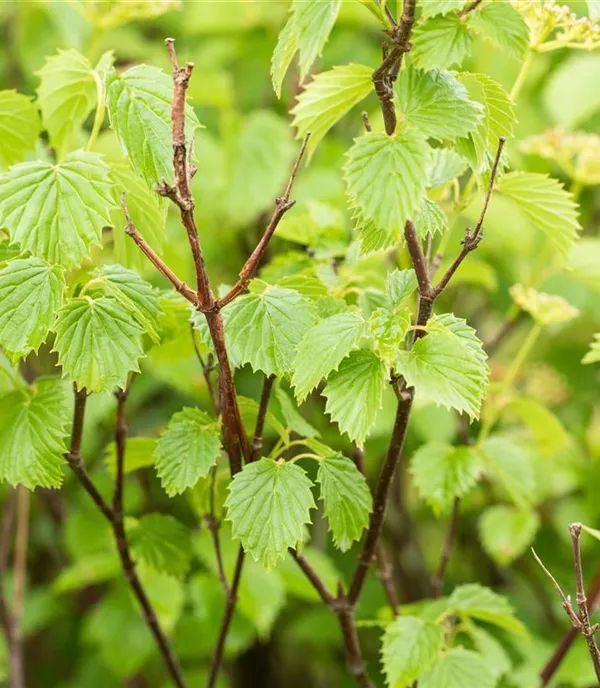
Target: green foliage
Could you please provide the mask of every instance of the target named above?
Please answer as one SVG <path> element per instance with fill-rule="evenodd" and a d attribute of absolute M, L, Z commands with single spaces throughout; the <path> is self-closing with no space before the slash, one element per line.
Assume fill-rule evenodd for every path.
<path fill-rule="evenodd" d="M 487 463 L 487 470 L 517 505 L 525 505 L 530 502 L 535 485 L 535 480 L 531 461 L 527 452 L 510 438 L 501 436 L 492 436 L 484 441 L 481 448 Z"/>
<path fill-rule="evenodd" d="M 293 0 L 293 21 L 299 53 L 299 61 L 301 78 L 305 77 L 317 57 L 321 55 L 324 46 L 335 22 L 342 4 L 342 0 Z"/>
<path fill-rule="evenodd" d="M 482 688 L 494 688 L 496 681 L 483 658 L 477 653 L 460 647 L 456 647 L 441 655 L 433 665 L 421 678 L 419 684 L 424 688 L 462 688 L 470 685 Z"/>
<path fill-rule="evenodd" d="M 464 21 L 456 14 L 449 13 L 430 18 L 415 28 L 413 35 L 415 46 L 412 52 L 414 66 L 426 70 L 442 68 L 449 68 L 461 64 L 472 48 L 473 40 L 468 23 Z"/>
<path fill-rule="evenodd" d="M 505 50 L 516 57 L 524 57 L 529 45 L 529 28 L 520 13 L 508 2 L 485 2 L 472 16 L 470 23 L 473 28 L 491 41 L 495 48 Z"/>
<path fill-rule="evenodd" d="M 479 525 L 481 540 L 487 552 L 500 564 L 506 566 L 524 553 L 531 545 L 539 526 L 539 517 L 535 511 L 527 510 L 520 510 L 510 506 L 499 505 L 487 509 L 482 516 Z"/>
<path fill-rule="evenodd" d="M 153 513 L 144 516 L 130 529 L 128 534 L 133 553 L 135 558 L 143 561 L 149 566 L 159 572 L 174 576 L 179 578 L 185 576 L 190 566 L 191 550 L 190 534 L 187 528 L 174 518 L 166 514 Z"/>
<path fill-rule="evenodd" d="M 0 128 L 3 134 L 0 144 L 0 160 L 5 168 L 23 160 L 25 154 L 34 148 L 41 129 L 40 118 L 36 107 L 31 99 L 13 90 L 2 90 L 0 94 Z"/>
<path fill-rule="evenodd" d="M 469 584 L 456 588 L 446 602 L 446 613 L 485 622 L 517 635 L 526 634 L 523 626 L 514 616 L 514 610 L 505 598 L 489 589 L 477 584 Z"/>

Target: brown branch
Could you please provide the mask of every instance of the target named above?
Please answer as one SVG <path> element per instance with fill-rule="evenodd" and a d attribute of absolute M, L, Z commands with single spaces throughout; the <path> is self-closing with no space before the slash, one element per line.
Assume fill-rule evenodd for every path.
<path fill-rule="evenodd" d="M 25 487 L 20 484 L 17 488 L 17 515 L 14 562 L 14 581 L 13 630 L 14 636 L 13 640 L 17 645 L 22 660 L 22 620 L 25 594 L 27 567 L 27 554 L 29 539 L 29 517 L 31 492 Z"/>
<path fill-rule="evenodd" d="M 202 369 L 203 376 L 205 380 L 213 408 L 214 412 L 218 416 L 220 415 L 219 402 L 218 396 L 214 386 L 213 380 L 211 374 L 215 367 L 213 354 L 209 352 L 206 362 L 200 352 L 196 337 L 196 332 L 192 321 L 190 324 L 191 335 L 194 351 Z"/>
<path fill-rule="evenodd" d="M 253 438 L 251 460 L 255 461 L 259 459 L 263 446 L 263 439 L 264 427 L 271 393 L 275 379 L 275 375 L 265 376 L 259 407 L 254 434 Z"/>
<path fill-rule="evenodd" d="M 477 8 L 483 1 L 484 0 L 472 0 L 474 1 L 467 5 L 464 9 L 459 12 L 458 11 L 458 16 L 465 16 Z"/>
<path fill-rule="evenodd" d="M 353 677 L 359 688 L 374 688 L 374 685 L 369 677 L 363 657 L 358 636 L 357 628 L 353 616 L 353 604 L 345 594 L 340 583 L 338 587 L 338 596 L 334 603 L 333 608 L 336 614 L 341 628 L 345 651 L 346 659 L 346 664 L 349 672 Z"/>
<path fill-rule="evenodd" d="M 432 583 L 432 596 L 435 600 L 440 597 L 442 587 L 447 567 L 454 547 L 458 523 L 460 499 L 455 497 L 449 526 L 442 550 L 442 553 L 438 569 Z"/>
<path fill-rule="evenodd" d="M 228 304 L 247 289 L 249 283 L 254 276 L 257 270 L 268 245 L 276 229 L 286 212 L 292 208 L 296 201 L 290 200 L 290 194 L 311 135 L 307 132 L 295 161 L 283 195 L 277 198 L 274 213 L 263 235 L 251 255 L 247 260 L 239 274 L 239 279 L 224 297 L 218 301 L 218 305 L 221 309 Z"/>

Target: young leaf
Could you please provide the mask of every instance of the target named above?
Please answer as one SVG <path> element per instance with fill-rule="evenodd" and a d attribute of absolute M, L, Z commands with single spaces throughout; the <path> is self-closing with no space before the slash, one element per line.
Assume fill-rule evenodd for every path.
<path fill-rule="evenodd" d="M 143 354 L 140 338 L 143 330 L 130 316 L 128 312 L 114 299 L 105 297 L 94 299 L 86 297 L 71 299 L 58 313 L 58 318 L 53 329 L 56 334 L 54 349 L 58 354 L 59 363 L 62 367 L 64 376 L 76 383 L 79 389 L 85 388 L 88 392 L 113 391 L 118 388 L 126 388 L 129 372 L 139 372 L 138 363 Z"/>
<path fill-rule="evenodd" d="M 464 446 L 454 447 L 440 443 L 434 442 L 420 447 L 412 457 L 410 469 L 421 497 L 426 501 L 437 514 L 449 511 L 455 498 L 465 496 L 477 483 L 483 468 L 482 458 L 477 448 Z"/>
<path fill-rule="evenodd" d="M 532 500 L 535 489 L 535 478 L 530 457 L 520 446 L 507 437 L 499 436 L 492 436 L 484 441 L 481 447 L 487 465 L 486 470 L 506 491 L 514 503 L 519 506 L 527 506 Z"/>
<path fill-rule="evenodd" d="M 171 110 L 173 91 L 172 77 L 157 68 L 144 65 L 140 65 L 127 70 L 123 75 L 111 74 L 107 84 L 107 105 L 111 126 L 115 131 L 137 174 L 143 177 L 151 188 L 163 180 L 172 183 L 174 179 Z M 197 128 L 201 126 L 191 106 L 186 104 L 186 136 L 191 138 Z"/>
<path fill-rule="evenodd" d="M 411 324 L 411 315 L 408 309 L 401 306 L 392 309 L 384 308 L 378 308 L 374 310 L 369 319 L 369 327 L 374 347 L 379 356 L 389 365 L 393 363 L 399 350 L 403 349 L 406 332 Z"/>
<path fill-rule="evenodd" d="M 342 0 L 294 0 L 293 7 L 293 18 L 300 59 L 300 70 L 302 80 L 307 75 L 314 62 L 321 54 L 325 44 L 333 27 L 342 4 Z"/>
<path fill-rule="evenodd" d="M 422 17 L 427 18 L 441 14 L 445 14 L 454 11 L 458 11 L 462 9 L 466 3 L 466 0 L 428 0 L 422 4 Z"/>
<path fill-rule="evenodd" d="M 372 68 L 361 65 L 351 64 L 335 67 L 329 71 L 317 74 L 298 97 L 298 102 L 291 112 L 294 116 L 292 125 L 298 129 L 297 138 L 303 138 L 308 132 L 312 133 L 308 145 L 308 152 L 311 156 L 318 144 L 328 131 L 353 107 L 366 98 L 373 88 Z"/>
<path fill-rule="evenodd" d="M 195 485 L 200 478 L 206 477 L 218 458 L 221 448 L 220 434 L 218 423 L 214 421 L 204 412 L 197 408 L 185 408 L 173 415 L 166 430 L 161 436 L 155 451 L 157 473 L 168 496 L 172 497 Z"/>
<path fill-rule="evenodd" d="M 288 19 L 278 38 L 277 44 L 273 53 L 271 63 L 271 74 L 273 87 L 278 99 L 281 95 L 282 85 L 290 65 L 298 49 L 298 42 L 296 34 L 295 18 L 292 14 Z"/>
<path fill-rule="evenodd" d="M 87 256 L 92 245 L 100 245 L 102 228 L 111 224 L 110 213 L 115 206 L 112 183 L 109 177 L 109 170 L 98 154 L 76 151 L 68 155 L 56 165 L 41 161 L 20 163 L 14 166 L 6 173 L 0 176 L 0 224 L 10 232 L 11 240 L 41 259 L 67 267 L 77 265 Z"/>
<path fill-rule="evenodd" d="M 526 631 L 523 625 L 514 616 L 514 610 L 507 600 L 490 589 L 477 584 L 468 584 L 456 588 L 446 602 L 446 613 L 470 618 L 494 625 L 516 635 L 526 635 Z"/>
<path fill-rule="evenodd" d="M 448 228 L 448 220 L 446 214 L 442 208 L 435 202 L 426 197 L 423 197 L 418 210 L 414 217 L 414 223 L 417 234 L 420 238 L 425 239 L 428 234 L 443 234 Z"/>
<path fill-rule="evenodd" d="M 62 468 L 66 451 L 65 438 L 70 418 L 68 389 L 59 381 L 41 377 L 33 387 L 19 389 L 0 398 L 0 415 L 2 419 L 0 426 L 0 479 L 14 485 L 21 484 L 30 489 L 37 487 L 59 487 L 63 480 Z"/>
<path fill-rule="evenodd" d="M 454 647 L 439 656 L 436 662 L 421 677 L 419 681 L 420 688 L 465 688 L 469 686 L 480 688 L 495 688 L 497 682 L 481 655 L 471 650 L 467 650 L 462 647 Z"/>
<path fill-rule="evenodd" d="M 323 395 L 327 400 L 325 410 L 339 426 L 340 430 L 359 445 L 363 444 L 376 419 L 381 406 L 386 377 L 386 369 L 384 364 L 373 352 L 366 350 L 358 350 L 351 353 L 341 364 L 338 371 L 329 376 Z"/>
<path fill-rule="evenodd" d="M 310 510 L 315 507 L 311 490 L 312 484 L 303 469 L 295 464 L 263 458 L 259 461 L 246 465 L 241 472 L 236 474 L 229 488 L 229 495 L 226 502 L 227 518 L 232 524 L 233 537 L 240 540 L 245 550 L 266 568 L 271 569 L 287 552 L 288 548 L 294 548 L 302 538 L 304 526 L 310 523 Z"/>
<path fill-rule="evenodd" d="M 179 578 L 184 577 L 190 566 L 192 551 L 191 535 L 189 530 L 171 515 L 157 513 L 151 513 L 142 517 L 131 530 L 128 529 L 129 540 L 134 558 L 143 561 L 154 570 Z"/>
<path fill-rule="evenodd" d="M 566 257 L 577 239 L 578 232 L 581 228 L 578 219 L 577 205 L 572 194 L 564 189 L 563 185 L 559 181 L 544 174 L 520 172 L 513 172 L 503 176 L 498 185 L 498 190 L 517 204 L 517 205 L 537 228 L 546 234 L 559 253 Z"/>
<path fill-rule="evenodd" d="M 540 325 L 545 326 L 568 322 L 579 315 L 578 309 L 574 307 L 563 298 L 557 295 L 543 293 L 529 287 L 525 287 L 520 284 L 515 284 L 510 288 L 510 293 L 514 301 L 521 309 L 530 314 L 535 321 Z"/>
<path fill-rule="evenodd" d="M 341 551 L 346 551 L 352 546 L 353 542 L 359 540 L 364 529 L 368 526 L 370 513 L 372 509 L 372 497 L 364 476 L 360 472 L 353 461 L 345 457 L 339 455 L 326 457 L 319 462 L 319 469 L 317 475 L 317 481 L 320 485 L 322 498 L 324 505 L 324 513 L 328 520 L 334 543 Z"/>
<path fill-rule="evenodd" d="M 299 403 L 304 401 L 308 395 L 319 383 L 322 379 L 326 379 L 333 372 L 337 370 L 340 364 L 354 349 L 358 348 L 362 339 L 366 334 L 366 323 L 360 315 L 352 312 L 347 312 L 334 315 L 321 321 L 307 332 L 299 344 L 293 366 L 292 385 Z"/>
<path fill-rule="evenodd" d="M 260 370 L 266 374 L 281 376 L 291 372 L 296 349 L 306 332 L 313 326 L 317 319 L 315 307 L 311 302 L 296 291 L 259 282 L 254 282 L 258 289 L 265 285 L 262 292 L 254 291 L 235 300 L 226 310 L 226 334 L 235 358 L 244 363 L 249 363 L 255 371 Z"/>
<path fill-rule="evenodd" d="M 426 619 L 409 616 L 400 616 L 387 626 L 382 641 L 382 659 L 383 667 L 386 678 L 386 685 L 390 688 L 410 688 L 414 683 L 436 660 L 442 648 L 444 633 L 443 627 L 439 624 Z M 435 688 L 443 688 L 441 684 Z"/>
<path fill-rule="evenodd" d="M 37 258 L 31 257 L 12 261 L 0 271 L 0 342 L 6 354 L 14 359 L 26 357 L 31 351 L 36 351 L 45 339 L 55 320 L 57 311 L 62 305 L 65 286 L 64 271 L 59 266 L 51 266 Z"/>
<path fill-rule="evenodd" d="M 426 186 L 429 161 L 431 150 L 422 134 L 412 129 L 405 129 L 392 139 L 384 134 L 368 134 L 356 139 L 347 156 L 345 175 L 351 202 L 361 220 L 370 221 L 380 230 L 402 230 L 407 219 L 411 218 L 417 209 Z"/>
<path fill-rule="evenodd" d="M 413 33 L 414 48 L 411 52 L 414 66 L 426 70 L 438 68 L 447 69 L 455 65 L 460 65 L 466 56 L 471 52 L 473 40 L 471 32 L 467 21 L 455 14 L 446 14 L 433 17 L 418 25 Z"/>
<path fill-rule="evenodd" d="M 416 275 L 413 269 L 402 270 L 396 269 L 387 274 L 386 283 L 386 292 L 393 306 L 399 306 L 417 290 L 417 280 Z"/>
<path fill-rule="evenodd" d="M 408 67 L 401 72 L 395 87 L 395 91 L 399 109 L 408 124 L 415 126 L 426 136 L 444 140 L 453 140 L 467 135 L 476 128 L 483 117 L 484 109 L 480 103 L 470 100 L 466 89 L 451 73 L 437 70 L 424 71 Z"/>
<path fill-rule="evenodd" d="M 529 29 L 525 21 L 517 9 L 509 2 L 489 2 L 483 4 L 477 11 L 472 13 L 470 23 L 473 29 L 491 41 L 497 47 L 519 58 L 524 56 L 529 45 Z"/>
<path fill-rule="evenodd" d="M 431 162 L 429 167 L 427 187 L 434 188 L 442 186 L 454 179 L 461 176 L 467 169 L 467 161 L 452 149 L 436 148 L 432 150 Z"/>
<path fill-rule="evenodd" d="M 300 414 L 294 402 L 282 388 L 279 384 L 275 390 L 275 395 L 280 407 L 282 415 L 288 427 L 298 434 L 303 437 L 319 437 L 320 433 Z"/>
<path fill-rule="evenodd" d="M 5 168 L 23 160 L 27 152 L 33 150 L 41 130 L 41 123 L 36 106 L 29 97 L 12 90 L 2 90 L 0 94 L 0 130 L 2 134 L 0 141 L 0 162 Z"/>
<path fill-rule="evenodd" d="M 491 557 L 502 566 L 507 566 L 524 553 L 531 546 L 540 524 L 538 514 L 532 509 L 517 509 L 511 506 L 498 505 L 486 509 L 479 522 L 479 531 L 483 547 Z"/>

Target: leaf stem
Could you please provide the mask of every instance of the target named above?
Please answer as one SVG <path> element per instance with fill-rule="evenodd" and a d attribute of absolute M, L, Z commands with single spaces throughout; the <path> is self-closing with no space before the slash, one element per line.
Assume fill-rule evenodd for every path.
<path fill-rule="evenodd" d="M 520 93 L 533 62 L 535 53 L 530 49 L 529 49 L 523 62 L 510 92 L 510 99 L 515 103 Z"/>

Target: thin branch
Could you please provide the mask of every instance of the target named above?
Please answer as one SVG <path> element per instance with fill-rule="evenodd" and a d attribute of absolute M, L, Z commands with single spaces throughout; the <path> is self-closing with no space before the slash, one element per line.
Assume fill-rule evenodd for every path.
<path fill-rule="evenodd" d="M 342 633 L 346 658 L 346 664 L 349 672 L 353 677 L 359 688 L 374 688 L 374 685 L 369 677 L 363 657 L 358 636 L 357 628 L 353 616 L 353 604 L 344 593 L 341 584 L 338 587 L 338 595 L 333 607 L 338 619 Z"/>
<path fill-rule="evenodd" d="M 429 276 L 429 270 L 426 257 L 422 250 L 413 221 L 408 220 L 405 225 L 404 233 L 407 246 L 416 275 L 417 279 L 420 297 L 429 300 L 433 300 L 435 296 Z"/>
<path fill-rule="evenodd" d="M 220 413 L 218 396 L 214 385 L 211 373 L 215 368 L 213 353 L 208 354 L 206 362 L 200 352 L 196 336 L 196 331 L 192 322 L 190 323 L 191 337 L 195 354 L 199 361 L 213 407 L 216 415 L 219 416 Z"/>
<path fill-rule="evenodd" d="M 459 498 L 455 498 L 450 522 L 442 551 L 440 562 L 436 574 L 432 583 L 432 596 L 435 600 L 440 597 L 442 587 L 447 567 L 454 547 L 458 523 L 460 500 Z"/>
<path fill-rule="evenodd" d="M 31 492 L 25 487 L 20 484 L 17 488 L 17 515 L 14 562 L 14 579 L 13 630 L 14 636 L 13 640 L 19 647 L 19 651 L 22 656 L 22 621 L 25 593 L 27 569 L 27 554 L 29 539 L 29 517 Z"/>
<path fill-rule="evenodd" d="M 458 16 L 465 16 L 477 8 L 483 1 L 484 0 L 474 0 L 469 4 L 462 10 L 458 13 Z"/>
<path fill-rule="evenodd" d="M 274 213 L 262 237 L 240 272 L 238 281 L 223 298 L 218 301 L 218 305 L 221 309 L 228 304 L 247 289 L 249 282 L 254 276 L 257 270 L 268 245 L 276 229 L 286 212 L 292 208 L 295 202 L 289 199 L 302 160 L 305 154 L 310 136 L 307 132 L 295 161 L 283 195 L 277 198 Z"/>
<path fill-rule="evenodd" d="M 263 436 L 264 428 L 270 397 L 275 379 L 275 375 L 265 376 L 257 417 L 252 446 L 252 451 L 251 460 L 255 461 L 259 459 L 263 446 Z"/>

